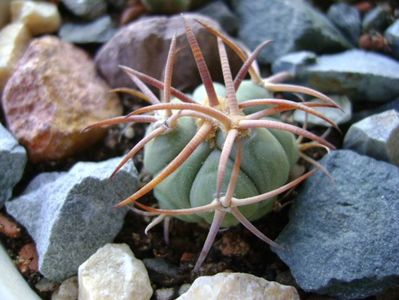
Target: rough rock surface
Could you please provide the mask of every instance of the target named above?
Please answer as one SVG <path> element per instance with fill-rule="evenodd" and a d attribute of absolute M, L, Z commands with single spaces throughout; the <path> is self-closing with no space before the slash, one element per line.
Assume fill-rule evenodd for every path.
<path fill-rule="evenodd" d="M 85 162 L 78 163 L 68 172 L 61 172 L 43 173 L 34 178 L 22 195 L 14 200 L 6 203 L 7 210 L 18 222 L 24 226 L 35 241 L 39 257 L 39 270 L 46 278 L 56 281 L 60 281 L 76 273 L 79 265 L 83 262 L 99 248 L 106 243 L 111 242 L 122 226 L 126 210 L 113 208 L 116 203 L 135 192 L 137 182 L 137 172 L 131 162 L 111 180 L 109 177 L 121 159 L 119 157 L 99 163 Z"/>
<path fill-rule="evenodd" d="M 179 297 L 178 300 L 223 300 L 227 299 L 236 300 L 247 299 L 260 300 L 264 299 L 283 300 L 287 299 L 294 300 L 300 300 L 299 295 L 294 287 L 282 285 L 276 282 L 270 282 L 262 278 L 250 274 L 242 273 L 219 273 L 213 276 L 203 276 L 196 279 L 191 286 L 188 291 Z"/>
<path fill-rule="evenodd" d="M 350 48 L 350 44 L 326 17 L 321 13 L 316 10 L 308 3 L 302 0 L 285 0 L 277 1 L 273 0 L 253 1 L 246 1 L 234 0 L 232 3 L 233 9 L 237 14 L 240 20 L 239 38 L 252 49 L 265 40 L 274 40 L 272 44 L 260 54 L 259 61 L 263 63 L 271 63 L 277 58 L 288 53 L 303 50 L 313 51 L 317 53 L 321 53 L 337 51 Z"/>
<path fill-rule="evenodd" d="M 5 202 L 10 199 L 12 194 L 12 190 L 15 185 L 22 177 L 27 159 L 26 150 L 21 146 L 20 146 L 13 136 L 0 124 L 0 208 L 2 208 Z"/>
<path fill-rule="evenodd" d="M 91 22 L 85 24 L 79 23 L 67 23 L 63 24 L 59 32 L 60 38 L 64 41 L 78 44 L 97 43 L 104 43 L 111 39 L 114 34 L 115 34 L 116 30 L 113 25 L 110 16 L 107 15 L 99 18 Z"/>
<path fill-rule="evenodd" d="M 380 54 L 359 50 L 350 50 L 342 53 L 331 55 L 324 55 L 319 57 L 316 64 L 308 66 L 299 72 L 299 79 L 308 82 L 309 85 L 325 93 L 336 94 L 344 94 L 352 100 L 359 101 L 384 102 L 390 101 L 399 96 L 399 62 Z"/>
<path fill-rule="evenodd" d="M 331 173 L 332 179 L 320 172 L 308 179 L 296 199 L 290 211 L 290 222 L 276 240 L 284 249 L 274 249 L 283 261 L 287 264 L 300 287 L 304 290 L 333 296 L 344 299 L 361 299 L 378 293 L 391 286 L 395 286 L 399 277 L 399 258 L 397 254 L 399 243 L 397 236 L 399 229 L 399 167 L 358 154 L 349 150 L 339 150 L 331 153 L 322 159 L 321 163 Z"/>
<path fill-rule="evenodd" d="M 100 72 L 112 87 L 134 87 L 131 80 L 119 67 L 119 65 L 124 65 L 145 73 L 158 79 L 162 78 L 164 68 L 171 39 L 176 33 L 178 52 L 173 74 L 173 86 L 182 89 L 194 88 L 201 83 L 198 71 L 184 32 L 183 20 L 181 16 L 163 17 L 158 16 L 156 17 L 145 17 L 120 29 L 114 36 L 98 53 L 96 57 L 96 64 Z M 192 28 L 197 38 L 213 77 L 214 81 L 222 80 L 221 70 L 217 48 L 216 39 L 195 21 L 194 17 L 199 19 L 217 28 L 221 27 L 214 21 L 201 15 L 189 14 L 185 14 L 185 18 Z M 231 55 L 229 61 L 233 70 L 237 70 L 242 63 L 238 57 Z"/>
<path fill-rule="evenodd" d="M 51 33 L 58 30 L 61 23 L 61 18 L 59 14 L 57 6 L 54 4 L 41 1 L 37 2 L 33 1 L 26 1 L 16 0 L 11 2 L 10 8 L 13 22 L 20 22 L 26 25 L 26 26 L 33 35 L 37 35 L 47 33 Z"/>
<path fill-rule="evenodd" d="M 32 41 L 8 82 L 4 90 L 2 100 L 5 116 L 10 129 L 21 143 L 27 148 L 30 159 L 35 162 L 56 159 L 61 159 L 87 147 L 103 136 L 104 130 L 95 130 L 82 133 L 81 130 L 87 126 L 97 121 L 112 117 L 121 113 L 121 106 L 116 95 L 109 93 L 109 89 L 105 82 L 96 74 L 95 66 L 86 54 L 81 50 L 54 37 L 47 36 Z"/>
<path fill-rule="evenodd" d="M 115 299 L 122 300 L 149 300 L 153 292 L 147 272 L 142 261 L 136 258 L 127 244 L 106 244 L 95 253 L 79 267 L 79 300 L 95 300 L 99 299 L 106 300 L 111 300 Z"/>
<path fill-rule="evenodd" d="M 370 116 L 352 125 L 349 129 L 345 136 L 344 143 L 344 148 L 350 149 L 359 153 L 373 158 L 390 162 L 399 166 L 399 112 L 395 110 L 390 110 Z"/>
<path fill-rule="evenodd" d="M 346 3 L 336 3 L 331 5 L 328 11 L 327 15 L 331 22 L 336 25 L 351 42 L 355 45 L 357 45 L 362 29 L 361 16 L 359 11 L 355 7 L 350 5 Z"/>

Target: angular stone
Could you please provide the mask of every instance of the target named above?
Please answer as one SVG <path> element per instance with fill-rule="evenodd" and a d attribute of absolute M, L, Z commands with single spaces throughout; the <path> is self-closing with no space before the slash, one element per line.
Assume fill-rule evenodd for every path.
<path fill-rule="evenodd" d="M 336 3 L 331 5 L 328 11 L 327 15 L 331 22 L 340 29 L 343 34 L 353 43 L 351 44 L 357 45 L 362 29 L 361 16 L 359 10 L 352 6 L 346 3 Z"/>
<path fill-rule="evenodd" d="M 239 22 L 238 18 L 223 1 L 214 1 L 196 11 L 198 13 L 204 15 L 212 19 L 216 20 L 225 31 L 230 34 L 235 34 L 238 28 L 238 22 Z"/>
<path fill-rule="evenodd" d="M 1 1 L 0 2 L 0 29 L 8 23 L 10 18 L 10 6 L 11 0 L 3 0 Z"/>
<path fill-rule="evenodd" d="M 306 291 L 329 295 L 342 299 L 362 299 L 376 294 L 392 286 L 396 286 L 399 278 L 399 258 L 397 254 L 399 243 L 397 236 L 399 229 L 399 167 L 364 156 L 348 150 L 338 150 L 326 155 L 320 162 L 331 175 L 331 179 L 322 172 L 318 172 L 306 181 L 290 210 L 290 222 L 276 240 L 283 248 L 274 250 L 289 267 L 299 286 Z"/>
<path fill-rule="evenodd" d="M 294 74 L 298 73 L 300 71 L 299 69 L 303 68 L 308 65 L 315 63 L 317 58 L 315 53 L 308 51 L 299 51 L 301 52 L 296 52 L 285 55 L 277 59 L 272 65 L 272 70 L 274 74 L 283 71 L 288 71 Z"/>
<path fill-rule="evenodd" d="M 257 1 L 247 1 L 233 0 L 232 5 L 233 9 L 237 14 L 241 22 L 239 30 L 239 36 L 242 41 L 252 49 L 266 40 L 273 40 L 273 43 L 260 53 L 259 60 L 262 63 L 270 63 L 281 56 L 296 51 L 307 50 L 319 53 L 332 52 L 351 48 L 350 44 L 343 36 L 325 16 L 313 8 L 310 4 L 305 1 L 301 0 L 290 1 L 286 0 L 282 1 L 269 0 Z"/>
<path fill-rule="evenodd" d="M 351 100 L 358 101 L 387 102 L 399 96 L 399 62 L 380 54 L 359 50 L 350 50 L 342 53 L 331 55 L 324 55 L 319 57 L 316 64 L 308 66 L 300 70 L 298 74 L 299 79 L 305 81 L 311 86 L 325 93 L 334 94 L 346 94 Z"/>
<path fill-rule="evenodd" d="M 1 244 L 0 245 L 0 269 L 2 273 L 2 276 L 0 276 L 0 299 L 9 300 L 40 300 L 41 298 L 34 293 L 20 273 L 19 273 L 14 264 Z"/>
<path fill-rule="evenodd" d="M 20 146 L 13 136 L 0 124 L 0 208 L 2 208 L 5 202 L 10 199 L 12 194 L 12 190 L 16 183 L 18 183 L 21 178 L 23 174 L 27 159 L 26 150 L 21 146 Z"/>
<path fill-rule="evenodd" d="M 399 112 L 395 110 L 389 110 L 384 112 L 370 116 L 352 125 L 346 134 L 344 140 L 344 148 L 350 149 L 359 153 L 373 158 L 390 162 L 399 166 Z"/>
<path fill-rule="evenodd" d="M 56 5 L 51 3 L 39 1 L 36 2 L 32 1 L 15 0 L 11 2 L 11 13 L 13 22 L 20 22 L 25 24 L 29 30 L 33 35 L 37 35 L 47 33 L 51 33 L 57 31 L 61 23 L 61 19 Z"/>
<path fill-rule="evenodd" d="M 105 131 L 101 129 L 82 133 L 81 130 L 92 123 L 121 114 L 121 106 L 117 96 L 109 92 L 109 88 L 106 84 L 97 74 L 93 63 L 85 52 L 54 37 L 48 36 L 33 40 L 20 60 L 12 76 L 8 81 L 4 90 L 2 102 L 6 118 L 10 129 L 21 143 L 27 148 L 30 159 L 35 162 L 41 161 L 62 159 L 86 148 L 102 137 Z"/>
<path fill-rule="evenodd" d="M 337 104 L 339 104 L 343 111 L 339 110 L 335 108 L 329 108 L 327 107 L 323 108 L 314 108 L 333 121 L 338 125 L 348 122 L 352 116 L 352 104 L 348 97 L 344 96 L 332 95 L 328 96 L 333 99 Z M 307 124 L 311 126 L 313 125 L 330 127 L 332 125 L 325 121 L 311 114 L 307 114 Z M 306 113 L 300 110 L 296 110 L 293 115 L 294 121 L 303 124 L 305 120 Z"/>
<path fill-rule="evenodd" d="M 105 13 L 107 8 L 107 4 L 105 0 L 62 0 L 62 2 L 74 15 L 88 19 L 94 19 L 100 16 Z"/>
<path fill-rule="evenodd" d="M 62 282 L 62 283 L 53 293 L 51 297 L 51 300 L 74 300 L 78 299 L 78 279 L 76 276 L 72 276 L 74 277 L 69 278 Z"/>
<path fill-rule="evenodd" d="M 16 64 L 23 54 L 29 43 L 31 39 L 31 36 L 25 25 L 22 23 L 13 23 L 3 28 L 0 32 L 0 95 L 8 80 L 11 76 L 14 70 Z"/>
<path fill-rule="evenodd" d="M 383 32 L 389 23 L 390 15 L 389 9 L 384 7 L 380 5 L 377 5 L 374 9 L 370 10 L 365 16 L 363 20 L 363 30 L 367 32 L 368 31 L 372 30 L 381 31 Z"/>
<path fill-rule="evenodd" d="M 191 286 L 188 291 L 179 297 L 178 300 L 214 300 L 237 299 L 263 299 L 286 300 L 284 299 L 296 300 L 300 300 L 298 293 L 294 287 L 282 285 L 276 282 L 270 282 L 262 278 L 250 274 L 242 273 L 219 273 L 213 276 L 203 276 L 196 279 Z"/>
<path fill-rule="evenodd" d="M 178 52 L 173 73 L 173 86 L 179 89 L 187 89 L 197 87 L 201 82 L 194 59 L 186 39 L 182 16 L 167 17 L 161 16 L 145 17 L 120 29 L 114 36 L 97 54 L 95 61 L 100 72 L 112 87 L 135 87 L 131 79 L 121 69 L 118 65 L 124 65 L 145 73 L 158 79 L 162 78 L 167 55 L 172 37 L 176 34 Z M 214 81 L 223 81 L 217 47 L 216 39 L 194 20 L 195 17 L 216 28 L 220 28 L 216 22 L 201 15 L 185 13 L 186 21 L 190 24 L 203 52 Z M 243 64 L 237 56 L 229 55 L 229 61 L 234 72 Z"/>
<path fill-rule="evenodd" d="M 142 261 L 136 258 L 127 244 L 106 244 L 95 253 L 79 267 L 79 300 L 95 300 L 99 299 L 106 300 L 111 300 L 115 299 L 122 300 L 149 300 L 153 292 L 147 272 Z"/>
<path fill-rule="evenodd" d="M 6 204 L 7 211 L 21 224 L 25 227 L 35 241 L 39 257 L 39 270 L 46 278 L 56 281 L 60 281 L 76 273 L 79 266 L 100 247 L 106 243 L 111 242 L 122 227 L 126 209 L 117 209 L 112 206 L 133 193 L 136 189 L 137 183 L 137 173 L 131 161 L 113 179 L 109 177 L 120 161 L 119 157 L 99 163 L 85 162 L 76 163 L 69 172 L 61 172 L 43 173 L 34 178 L 22 195 Z"/>
<path fill-rule="evenodd" d="M 63 24 L 59 32 L 60 38 L 64 41 L 73 43 L 77 44 L 98 43 L 104 43 L 111 39 L 114 34 L 115 34 L 116 30 L 113 25 L 110 16 L 107 15 L 99 18 L 89 23 L 84 24 L 80 23 L 67 23 Z"/>
<path fill-rule="evenodd" d="M 388 27 L 385 33 L 385 37 L 389 43 L 391 49 L 394 56 L 399 59 L 399 20 L 397 20 L 389 27 Z"/>

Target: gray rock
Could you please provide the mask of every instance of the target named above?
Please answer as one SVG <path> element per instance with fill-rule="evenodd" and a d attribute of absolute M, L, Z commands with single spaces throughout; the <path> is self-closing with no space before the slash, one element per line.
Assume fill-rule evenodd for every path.
<path fill-rule="evenodd" d="M 344 96 L 333 95 L 329 95 L 334 101 L 340 105 L 343 111 L 339 110 L 335 108 L 314 108 L 318 111 L 322 113 L 326 116 L 332 120 L 338 125 L 340 125 L 347 122 L 351 119 L 352 115 L 352 104 L 348 97 Z M 331 125 L 325 121 L 313 115 L 308 114 L 307 120 L 307 124 L 310 126 L 315 125 L 320 126 L 324 126 L 329 127 Z M 306 118 L 306 113 L 300 110 L 296 110 L 293 115 L 294 121 L 300 123 L 304 123 Z"/>
<path fill-rule="evenodd" d="M 212 19 L 216 20 L 225 31 L 230 34 L 235 34 L 238 28 L 238 18 L 223 1 L 216 1 L 212 2 L 198 10 L 197 13 L 204 15 Z"/>
<path fill-rule="evenodd" d="M 118 66 L 122 65 L 130 67 L 161 80 L 172 36 L 176 34 L 178 52 L 173 74 L 173 86 L 179 89 L 185 89 L 194 88 L 201 83 L 197 67 L 185 35 L 183 20 L 181 16 L 153 16 L 151 17 L 144 17 L 139 20 L 121 28 L 108 43 L 106 43 L 98 53 L 95 59 L 96 64 L 100 72 L 112 87 L 135 87 L 131 80 Z M 196 22 L 194 18 L 199 19 L 213 27 L 221 28 L 216 22 L 202 15 L 186 13 L 185 18 L 192 28 L 200 45 L 214 81 L 223 81 L 216 39 L 209 32 Z M 240 59 L 229 52 L 229 60 L 233 73 L 239 69 L 242 64 Z"/>
<path fill-rule="evenodd" d="M 66 23 L 60 28 L 59 35 L 62 40 L 73 43 L 77 44 L 98 43 L 104 43 L 111 39 L 115 33 L 116 29 L 113 25 L 111 18 L 107 15 L 99 18 L 89 23 Z"/>
<path fill-rule="evenodd" d="M 377 107 L 372 109 L 368 109 L 357 112 L 354 114 L 350 121 L 351 123 L 352 124 L 370 116 L 374 114 L 376 114 L 389 110 L 393 109 L 399 112 L 399 97 L 398 99 L 385 103 Z"/>
<path fill-rule="evenodd" d="M 385 32 L 385 37 L 387 40 L 389 44 L 391 49 L 394 56 L 399 59 L 399 20 L 396 20 L 390 27 L 389 26 Z"/>
<path fill-rule="evenodd" d="M 266 49 L 260 54 L 259 59 L 260 63 L 269 63 L 273 61 L 277 58 L 288 53 L 303 50 L 309 50 L 318 53 L 332 52 L 350 48 L 350 44 L 344 37 L 324 15 L 315 9 L 308 3 L 302 0 L 287 0 L 277 1 L 273 0 L 253 1 L 247 1 L 233 0 L 232 5 L 233 9 L 237 14 L 240 19 L 239 38 L 252 49 L 262 42 L 270 39 L 274 41 L 273 44 Z"/>
<path fill-rule="evenodd" d="M 174 298 L 175 292 L 176 291 L 172 288 L 161 288 L 163 289 L 158 289 L 154 291 L 155 299 L 158 300 L 172 300 L 176 298 L 175 296 Z"/>
<path fill-rule="evenodd" d="M 95 19 L 95 18 L 100 16 L 105 13 L 107 8 L 107 4 L 105 0 L 62 0 L 62 2 L 74 15 L 88 19 Z"/>
<path fill-rule="evenodd" d="M 148 258 L 143 260 L 143 262 L 151 277 L 152 282 L 153 282 L 159 286 L 167 287 L 174 286 L 181 284 L 187 279 L 180 271 L 177 267 L 169 263 L 165 260 L 161 258 Z"/>
<path fill-rule="evenodd" d="M 383 55 L 371 52 L 360 50 L 350 50 L 342 53 L 331 55 L 324 55 L 319 57 L 316 64 L 303 68 L 298 75 L 300 80 L 303 80 L 313 87 L 325 93 L 336 94 L 346 94 L 351 100 L 358 101 L 387 102 L 399 96 L 399 63 L 392 59 Z"/>
<path fill-rule="evenodd" d="M 327 15 L 331 22 L 340 29 L 343 34 L 355 45 L 357 45 L 362 29 L 362 25 L 360 13 L 357 9 L 352 6 L 345 3 L 336 3 L 331 5 L 328 11 Z"/>
<path fill-rule="evenodd" d="M 56 281 L 60 281 L 76 273 L 80 264 L 82 263 L 100 247 L 106 243 L 111 242 L 122 226 L 124 217 L 127 210 L 114 208 L 113 205 L 133 193 L 137 185 L 137 172 L 130 161 L 113 179 L 108 178 L 121 159 L 115 158 L 100 163 L 86 162 L 76 163 L 69 172 L 61 172 L 43 173 L 34 178 L 21 196 L 6 204 L 7 211 L 20 223 L 24 226 L 35 241 L 39 257 L 39 270 L 47 278 Z"/>
<path fill-rule="evenodd" d="M 363 20 L 363 30 L 366 31 L 374 30 L 383 32 L 388 25 L 390 16 L 389 15 L 389 10 L 379 5 L 373 9 L 368 12 L 365 16 Z"/>
<path fill-rule="evenodd" d="M 390 164 L 357 154 L 349 150 L 338 150 L 329 154 L 319 162 L 331 173 L 332 179 L 320 171 L 308 179 L 295 201 L 290 211 L 290 222 L 276 240 L 284 249 L 273 249 L 289 267 L 299 286 L 306 291 L 329 295 L 344 299 L 358 299 L 374 295 L 396 284 L 399 277 L 399 240 L 397 236 L 399 229 L 399 168 Z"/>
<path fill-rule="evenodd" d="M 344 140 L 344 148 L 350 149 L 362 154 L 381 160 L 387 161 L 397 165 L 399 165 L 399 112 L 395 110 L 390 110 L 370 116 L 352 125 L 346 134 Z"/>
<path fill-rule="evenodd" d="M 22 177 L 27 160 L 27 155 L 25 149 L 19 145 L 15 138 L 0 124 L 0 208 L 2 208 L 5 202 L 10 199 L 12 195 L 12 191 L 13 187 L 17 184 Z"/>
<path fill-rule="evenodd" d="M 312 64 L 316 62 L 316 54 L 312 52 L 308 51 L 299 51 L 301 52 L 296 52 L 285 55 L 277 59 L 272 65 L 272 69 L 273 73 L 277 73 L 283 71 L 288 71 L 294 74 L 298 73 L 304 66 Z"/>

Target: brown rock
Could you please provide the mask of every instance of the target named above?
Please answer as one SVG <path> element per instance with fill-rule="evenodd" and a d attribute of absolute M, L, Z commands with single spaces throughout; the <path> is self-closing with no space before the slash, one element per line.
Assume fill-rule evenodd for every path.
<path fill-rule="evenodd" d="M 108 87 L 103 80 L 97 76 L 94 65 L 88 56 L 82 51 L 70 44 L 62 42 L 57 38 L 48 36 L 37 39 L 32 42 L 19 62 L 13 75 L 9 80 L 4 90 L 2 102 L 6 118 L 10 129 L 21 143 L 27 148 L 30 158 L 34 162 L 62 159 L 92 144 L 103 136 L 104 130 L 98 130 L 82 133 L 81 129 L 94 122 L 121 114 L 121 106 L 116 96 L 108 92 Z"/>
<path fill-rule="evenodd" d="M 173 75 L 173 86 L 182 89 L 187 89 L 194 88 L 201 83 L 197 68 L 189 46 L 186 40 L 182 16 L 177 16 L 167 17 L 156 16 L 154 17 L 145 17 L 120 29 L 118 33 L 100 50 L 95 59 L 98 69 L 112 87 L 134 87 L 133 83 L 119 67 L 119 65 L 125 65 L 152 76 L 161 80 L 171 39 L 176 33 L 178 54 L 176 58 L 176 62 Z M 185 14 L 186 21 L 191 25 L 200 45 L 214 81 L 222 81 L 222 74 L 219 59 L 219 53 L 217 48 L 216 39 L 194 20 L 194 17 L 199 19 L 209 24 L 213 27 L 221 29 L 216 22 L 204 16 L 192 14 Z M 233 70 L 236 71 L 242 65 L 241 61 L 237 56 L 230 53 L 229 60 Z"/>
<path fill-rule="evenodd" d="M 21 233 L 21 230 L 19 226 L 14 222 L 8 218 L 4 215 L 0 213 L 0 233 L 5 235 L 10 238 L 16 238 L 20 237 Z"/>
<path fill-rule="evenodd" d="M 18 256 L 17 262 L 17 266 L 21 273 L 33 272 L 37 272 L 38 270 L 38 257 L 35 244 L 31 243 L 27 244 L 25 244 L 20 250 Z"/>

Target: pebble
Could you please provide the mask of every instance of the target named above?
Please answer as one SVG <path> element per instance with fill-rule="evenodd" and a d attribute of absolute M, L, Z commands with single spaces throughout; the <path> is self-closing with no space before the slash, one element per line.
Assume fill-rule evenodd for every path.
<path fill-rule="evenodd" d="M 18 61 L 20 59 L 28 45 L 31 39 L 31 36 L 25 25 L 22 23 L 13 23 L 3 28 L 0 32 L 0 96 L 4 87 L 8 80 L 11 76 Z"/>
<path fill-rule="evenodd" d="M 187 279 L 185 275 L 180 272 L 179 268 L 169 263 L 162 258 L 147 258 L 142 260 L 149 273 L 151 277 L 152 282 L 153 282 L 159 286 L 168 287 L 177 285 L 183 283 Z"/>
<path fill-rule="evenodd" d="M 118 209 L 111 207 L 131 194 L 136 190 L 137 182 L 137 173 L 131 161 L 112 179 L 108 178 L 119 162 L 121 158 L 115 158 L 106 161 L 97 163 L 89 162 L 80 162 L 74 165 L 70 171 L 45 173 L 40 174 L 31 181 L 22 195 L 13 200 L 6 203 L 7 212 L 25 227 L 35 241 L 39 257 L 39 271 L 48 279 L 59 282 L 76 273 L 79 265 L 82 263 L 100 247 L 106 243 L 111 242 L 122 227 L 127 209 Z"/>
<path fill-rule="evenodd" d="M 11 2 L 11 13 L 13 22 L 20 22 L 25 24 L 32 35 L 36 35 L 48 33 L 52 33 L 58 30 L 61 23 L 61 18 L 56 5 L 55 4 L 41 1 L 30 1 L 16 0 Z"/>
<path fill-rule="evenodd" d="M 9 7 L 10 7 L 11 0 L 3 0 L 1 1 L 0 2 L 0 29 L 8 23 L 10 19 L 10 11 Z"/>
<path fill-rule="evenodd" d="M 338 125 L 343 124 L 351 120 L 352 114 L 352 104 L 349 98 L 345 96 L 333 95 L 328 96 L 333 99 L 336 103 L 340 105 L 343 111 L 335 108 L 315 108 L 315 110 L 319 111 L 325 116 L 329 118 L 333 121 Z M 307 113 L 307 124 L 311 126 L 313 125 L 320 126 L 330 127 L 332 125 L 325 121 L 313 115 Z M 300 110 L 296 110 L 293 115 L 293 121 L 304 124 L 305 120 L 306 113 Z M 319 102 L 321 101 L 315 100 Z"/>
<path fill-rule="evenodd" d="M 78 280 L 77 276 L 72 276 L 74 277 L 69 278 L 62 282 L 62 283 L 53 293 L 51 297 L 51 300 L 77 300 L 78 298 Z"/>
<path fill-rule="evenodd" d="M 79 279 L 79 299 L 82 300 L 110 300 L 114 299 L 123 300 L 149 300 L 153 292 L 147 272 L 142 261 L 136 258 L 127 244 L 106 244 L 95 253 L 79 267 L 78 277 Z"/>
<path fill-rule="evenodd" d="M 116 95 L 109 92 L 109 87 L 97 74 L 93 63 L 85 52 L 52 36 L 46 36 L 32 41 L 25 54 L 20 60 L 12 76 L 8 81 L 4 91 L 2 100 L 5 116 L 10 129 L 20 142 L 27 148 L 30 160 L 34 162 L 53 160 L 60 160 L 86 148 L 94 143 L 104 136 L 106 130 L 100 129 L 87 132 L 80 132 L 83 128 L 95 122 L 121 114 L 121 105 Z"/>
<path fill-rule="evenodd" d="M 351 44 L 357 45 L 360 35 L 362 31 L 362 24 L 360 12 L 354 7 L 346 3 L 336 3 L 331 5 L 328 11 L 327 15 L 331 22 L 340 29 L 343 34 L 353 43 Z"/>
<path fill-rule="evenodd" d="M 313 8 L 310 4 L 303 0 L 291 1 L 277 1 L 273 0 L 255 1 L 247 1 L 233 0 L 232 5 L 233 11 L 237 14 L 240 20 L 239 37 L 242 41 L 252 49 L 266 40 L 273 40 L 273 43 L 260 53 L 259 60 L 260 63 L 270 63 L 279 57 L 294 51 L 308 50 L 319 53 L 338 51 L 351 48 L 351 44 L 346 39 L 323 14 Z"/>
<path fill-rule="evenodd" d="M 285 300 L 285 299 L 296 300 L 300 300 L 298 293 L 294 287 L 282 285 L 276 282 L 270 282 L 262 278 L 250 274 L 240 273 L 219 273 L 213 276 L 203 276 L 196 279 L 191 286 L 188 291 L 179 297 L 178 300 L 201 300 L 205 299 L 210 300 L 223 300 L 228 299 L 232 300 L 251 299 L 262 299 Z"/>
<path fill-rule="evenodd" d="M 15 266 L 13 262 L 3 247 L 0 242 L 0 269 L 2 273 L 8 276 L 0 276 L 0 299 L 9 300 L 19 300 L 23 299 L 26 300 L 40 300 L 40 298 L 34 293 L 25 280 L 18 271 Z"/>
<path fill-rule="evenodd" d="M 87 23 L 64 23 L 60 29 L 59 34 L 60 38 L 64 41 L 73 43 L 77 44 L 100 43 L 104 43 L 110 40 L 116 31 L 112 22 L 111 17 L 107 15 L 99 18 L 91 22 Z"/>
<path fill-rule="evenodd" d="M 62 2 L 67 8 L 69 10 L 75 15 L 86 19 L 94 19 L 104 14 L 105 14 L 107 8 L 107 4 L 105 0 L 61 0 Z"/>
<path fill-rule="evenodd" d="M 314 88 L 322 92 L 330 94 L 344 94 L 354 101 L 387 102 L 392 100 L 399 96 L 399 62 L 380 54 L 361 50 L 350 50 L 339 54 L 325 55 L 318 57 L 316 64 L 310 65 L 300 70 L 298 74 L 299 79 L 304 81 Z"/>
<path fill-rule="evenodd" d="M 363 30 L 367 32 L 373 30 L 380 31 L 378 32 L 383 32 L 389 24 L 390 14 L 388 9 L 379 5 L 377 5 L 377 6 L 368 12 L 364 17 L 362 27 L 363 25 Z"/>
<path fill-rule="evenodd" d="M 308 51 L 300 51 L 285 55 L 277 59 L 272 65 L 272 71 L 274 74 L 279 72 L 286 71 L 296 74 L 303 68 L 308 65 L 315 63 L 317 58 L 316 54 L 312 52 Z"/>
<path fill-rule="evenodd" d="M 9 133 L 0 123 L 0 208 L 2 208 L 5 202 L 11 198 L 12 194 L 13 187 L 17 184 L 22 177 L 27 160 L 26 150 L 21 146 L 18 143 L 11 133 Z"/>
<path fill-rule="evenodd" d="M 154 295 L 156 300 L 172 300 L 174 299 L 175 291 L 173 288 L 161 288 L 163 289 L 159 289 L 155 290 Z"/>
<path fill-rule="evenodd" d="M 392 53 L 398 60 L 399 58 L 399 20 L 396 20 L 391 26 L 387 28 L 384 35 L 389 44 L 392 51 Z"/>
<path fill-rule="evenodd" d="M 320 162 L 333 177 L 326 176 L 323 172 L 318 172 L 306 181 L 295 200 L 290 210 L 290 220 L 276 241 L 283 249 L 273 249 L 288 266 L 298 285 L 305 291 L 328 295 L 342 299 L 362 299 L 376 294 L 392 286 L 396 286 L 399 275 L 399 258 L 397 254 L 399 243 L 397 236 L 399 229 L 399 167 L 364 156 L 349 150 L 338 150 L 326 155 Z"/>
<path fill-rule="evenodd" d="M 201 83 L 196 65 L 186 39 L 182 16 L 167 17 L 163 16 L 152 16 L 142 18 L 120 29 L 108 43 L 103 46 L 96 56 L 96 64 L 100 72 L 112 87 L 134 87 L 131 79 L 121 70 L 120 65 L 124 65 L 145 73 L 158 79 L 162 78 L 167 55 L 172 37 L 176 34 L 178 53 L 173 73 L 173 86 L 179 89 L 185 89 L 194 88 Z M 201 15 L 185 13 L 185 18 L 192 28 L 198 40 L 214 81 L 223 81 L 217 47 L 216 39 L 194 20 L 195 17 L 216 28 L 220 28 L 215 21 Z M 242 63 L 238 57 L 230 56 L 229 61 L 233 70 L 238 70 Z"/>
<path fill-rule="evenodd" d="M 379 160 L 390 162 L 399 166 L 399 112 L 395 110 L 389 110 L 384 112 L 370 116 L 352 125 L 346 134 L 344 140 L 344 148 L 350 149 L 356 151 L 357 153 L 369 156 Z"/>
<path fill-rule="evenodd" d="M 198 13 L 204 15 L 218 22 L 223 29 L 225 31 L 229 34 L 233 35 L 237 32 L 238 28 L 238 24 L 239 22 L 238 18 L 230 9 L 224 2 L 219 0 L 220 1 L 215 1 L 210 3 L 196 11 Z"/>

